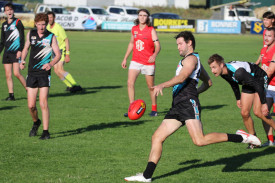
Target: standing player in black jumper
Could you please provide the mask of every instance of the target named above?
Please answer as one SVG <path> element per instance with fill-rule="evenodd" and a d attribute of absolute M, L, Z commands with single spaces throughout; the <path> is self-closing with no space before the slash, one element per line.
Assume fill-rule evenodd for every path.
<path fill-rule="evenodd" d="M 35 22 L 36 28 L 29 31 L 27 35 L 27 39 L 22 53 L 22 61 L 20 65 L 20 69 L 24 69 L 25 59 L 28 53 L 29 47 L 31 47 L 28 68 L 27 84 L 28 90 L 27 89 L 28 97 L 28 107 L 32 118 L 34 123 L 32 128 L 28 136 L 36 136 L 39 127 L 41 123 L 40 119 L 38 117 L 38 112 L 36 106 L 36 100 L 39 89 L 39 97 L 40 107 L 42 112 L 43 130 L 42 136 L 39 138 L 42 140 L 49 139 L 50 135 L 48 130 L 49 128 L 49 123 L 50 115 L 48 105 L 48 96 L 50 84 L 51 74 L 51 68 L 59 61 L 61 56 L 57 41 L 55 35 L 47 30 L 46 27 L 48 23 L 48 17 L 45 13 L 40 13 L 35 16 Z M 52 52 L 54 52 L 55 56 L 53 60 L 51 60 Z"/>
<path fill-rule="evenodd" d="M 7 21 L 5 21 L 2 25 L 1 35 L 0 50 L 0 54 L 4 48 L 5 46 L 5 51 L 4 51 L 2 63 L 4 64 L 4 66 L 6 77 L 7 87 L 8 85 L 9 96 L 5 99 L 14 101 L 15 100 L 13 87 L 12 72 L 12 68 L 14 74 L 19 80 L 25 89 L 26 89 L 26 83 L 25 78 L 21 75 L 20 71 L 19 66 L 20 59 L 24 45 L 24 27 L 21 21 L 18 19 L 14 17 L 14 8 L 12 4 L 11 3 L 7 3 L 4 7 L 5 13 L 7 17 Z"/>

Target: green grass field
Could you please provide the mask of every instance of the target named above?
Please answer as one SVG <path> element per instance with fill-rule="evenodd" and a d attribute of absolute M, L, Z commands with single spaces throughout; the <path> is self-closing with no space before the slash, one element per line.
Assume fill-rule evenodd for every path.
<path fill-rule="evenodd" d="M 122 116 L 127 110 L 128 105 L 127 86 L 127 70 L 123 70 L 120 65 L 127 47 L 130 37 L 129 33 L 83 32 L 68 32 L 71 45 L 71 63 L 65 65 L 65 69 L 71 73 L 81 86 L 85 89 L 86 93 L 72 95 L 65 92 L 65 86 L 52 72 L 52 82 L 49 98 L 49 106 L 51 115 L 50 124 L 51 139 L 44 141 L 38 139 L 42 132 L 42 128 L 39 129 L 39 136 L 30 138 L 28 134 L 33 122 L 28 111 L 26 93 L 16 78 L 14 80 L 15 96 L 17 100 L 13 102 L 4 101 L 8 94 L 3 66 L 0 69 L 0 182 L 21 183 L 39 182 L 52 183 L 80 183 L 84 182 L 95 183 L 119 183 L 124 182 L 123 178 L 143 171 L 146 165 L 151 144 L 150 140 L 153 133 L 159 125 L 171 104 L 171 89 L 165 89 L 163 96 L 158 97 L 158 106 L 159 116 L 154 118 L 148 116 L 151 107 L 148 90 L 143 76 L 139 77 L 136 84 L 136 98 L 144 99 L 147 103 L 147 110 L 144 116 L 136 121 L 132 121 Z M 275 182 L 275 148 L 246 149 L 247 144 L 224 143 L 211 145 L 203 147 L 197 147 L 193 144 L 185 127 L 183 127 L 165 141 L 162 160 L 158 165 L 153 177 L 153 182 L 159 183 L 198 182 L 210 183 L 217 182 L 229 183 L 246 182 L 261 182 L 270 183 Z M 196 34 L 196 51 L 200 53 L 202 62 L 213 81 L 213 86 L 200 96 L 202 108 L 202 118 L 205 133 L 216 132 L 234 133 L 239 129 L 245 129 L 237 107 L 234 95 L 229 85 L 221 78 L 215 78 L 209 71 L 207 60 L 211 54 L 216 53 L 223 55 L 226 61 L 241 60 L 254 62 L 258 57 L 262 42 L 262 36 L 244 35 L 210 35 Z M 167 33 L 160 33 L 159 37 L 162 48 L 161 52 L 157 58 L 156 84 L 166 81 L 174 76 L 176 67 L 180 58 L 174 38 L 175 34 Z M 255 127 L 260 140 L 267 141 L 261 122 L 253 116 L 255 120 Z M 22 74 L 26 76 L 26 69 Z M 41 116 L 40 110 L 38 106 L 40 118 Z"/>

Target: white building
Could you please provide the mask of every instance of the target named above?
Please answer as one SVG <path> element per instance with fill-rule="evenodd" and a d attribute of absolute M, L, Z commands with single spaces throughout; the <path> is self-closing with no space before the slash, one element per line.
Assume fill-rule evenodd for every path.
<path fill-rule="evenodd" d="M 150 7 L 155 6 L 168 7 L 166 6 L 180 8 L 189 9 L 189 0 L 114 0 L 115 4 L 115 5 L 128 6 L 141 6 Z"/>
<path fill-rule="evenodd" d="M 61 5 L 67 7 L 71 7 L 80 6 L 101 6 L 101 7 L 110 5 L 114 5 L 114 0 L 43 0 L 43 3 L 46 4 L 57 5 Z"/>
<path fill-rule="evenodd" d="M 189 7 L 189 0 L 43 0 L 43 3 L 46 4 L 59 5 L 72 7 L 81 5 L 88 6 L 97 6 L 106 7 L 110 5 L 130 6 L 141 6 L 148 7 L 157 6 L 166 7 L 166 6 L 179 8 L 183 8 L 188 9 Z"/>

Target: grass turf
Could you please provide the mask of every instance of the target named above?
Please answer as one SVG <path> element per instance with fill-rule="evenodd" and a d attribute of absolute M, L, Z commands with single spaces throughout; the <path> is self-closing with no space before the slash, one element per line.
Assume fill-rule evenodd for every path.
<path fill-rule="evenodd" d="M 82 32 L 68 32 L 71 45 L 71 63 L 65 65 L 65 70 L 69 71 L 80 85 L 85 89 L 85 93 L 72 95 L 65 92 L 65 86 L 53 72 L 49 98 L 51 139 L 44 141 L 38 140 L 39 136 L 30 138 L 28 134 L 33 122 L 28 111 L 26 93 L 18 80 L 14 77 L 15 102 L 0 101 L 0 182 L 75 182 L 116 183 L 123 182 L 123 178 L 144 170 L 150 149 L 150 142 L 152 134 L 158 127 L 171 104 L 171 89 L 164 89 L 164 96 L 158 97 L 158 106 L 159 116 L 154 118 L 149 117 L 150 108 L 150 100 L 148 90 L 143 76 L 139 77 L 136 84 L 136 98 L 144 99 L 147 104 L 147 110 L 144 116 L 136 121 L 132 121 L 122 116 L 127 110 L 128 105 L 127 86 L 127 70 L 123 70 L 120 65 L 125 53 L 130 37 L 130 33 Z M 182 182 L 274 182 L 275 173 L 274 158 L 275 148 L 263 148 L 251 150 L 247 150 L 245 144 L 225 143 L 216 144 L 203 147 L 197 147 L 193 144 L 185 127 L 182 127 L 164 142 L 163 156 L 153 176 L 155 183 Z M 205 133 L 216 132 L 234 133 L 244 127 L 233 93 L 229 85 L 221 78 L 216 78 L 210 73 L 207 63 L 208 57 L 215 52 L 223 55 L 226 61 L 239 60 L 254 62 L 258 58 L 262 42 L 262 36 L 244 35 L 212 35 L 196 34 L 196 51 L 200 54 L 202 63 L 213 80 L 213 86 L 200 96 L 202 108 L 202 118 Z M 174 38 L 175 34 L 169 33 L 158 33 L 162 49 L 157 59 L 156 78 L 156 84 L 166 81 L 174 76 L 176 67 L 180 58 Z M 3 66 L 0 70 L 0 92 L 1 100 L 8 96 Z M 257 133 L 263 142 L 266 138 L 260 120 L 253 116 Z M 25 77 L 27 73 L 25 69 L 22 73 Z M 40 127 L 38 136 L 43 132 Z M 42 114 L 38 106 L 40 119 Z"/>

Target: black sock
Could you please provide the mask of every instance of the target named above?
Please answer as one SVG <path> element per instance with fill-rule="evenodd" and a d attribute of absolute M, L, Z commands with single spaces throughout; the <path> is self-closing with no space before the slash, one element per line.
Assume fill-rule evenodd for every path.
<path fill-rule="evenodd" d="M 43 133 L 47 133 L 48 134 L 49 133 L 48 130 L 43 130 Z"/>
<path fill-rule="evenodd" d="M 238 142 L 239 143 L 243 141 L 243 139 L 241 135 L 233 134 L 227 134 L 228 138 L 228 141 L 233 142 Z"/>
<path fill-rule="evenodd" d="M 35 125 L 39 126 L 41 123 L 40 119 L 38 119 L 35 123 L 34 121 L 34 125 Z"/>
<path fill-rule="evenodd" d="M 156 167 L 156 164 L 153 162 L 148 162 L 147 166 L 144 172 L 143 171 L 143 176 L 147 179 L 151 178 L 153 174 Z"/>
<path fill-rule="evenodd" d="M 14 93 L 9 93 L 9 97 L 14 97 Z"/>

